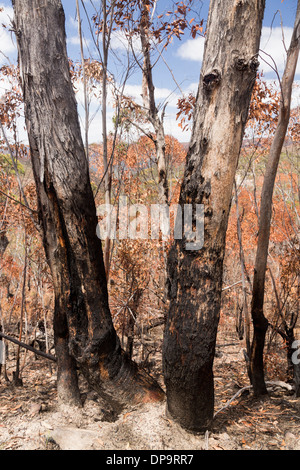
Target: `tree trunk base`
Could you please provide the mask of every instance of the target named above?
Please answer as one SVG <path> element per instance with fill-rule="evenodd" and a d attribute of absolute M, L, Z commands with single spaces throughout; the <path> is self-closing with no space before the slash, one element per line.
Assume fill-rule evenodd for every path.
<path fill-rule="evenodd" d="M 268 321 L 263 315 L 260 319 L 260 325 L 254 325 L 254 333 L 253 340 L 251 348 L 250 371 L 250 380 L 253 387 L 253 392 L 255 397 L 263 396 L 268 394 L 267 388 L 265 383 L 264 372 L 264 360 L 263 362 L 265 340 L 266 334 L 268 327 Z"/>
<path fill-rule="evenodd" d="M 166 407 L 167 415 L 187 431 L 196 434 L 200 434 L 209 430 L 212 424 L 214 412 L 214 388 L 213 377 L 211 373 L 209 373 L 204 380 L 199 381 L 197 385 L 194 383 L 188 387 L 186 383 L 184 388 L 176 383 L 172 383 L 172 381 L 166 381 L 167 391 L 167 403 Z M 191 393 L 188 392 L 189 389 Z"/>
<path fill-rule="evenodd" d="M 165 400 L 165 393 L 156 381 L 135 363 L 129 359 L 125 352 L 121 350 L 121 353 L 115 350 L 115 354 L 109 358 L 99 361 L 95 366 L 85 365 L 81 365 L 81 371 L 92 388 L 104 399 L 110 404 L 116 413 L 120 413 L 125 406 L 146 403 L 159 402 Z"/>
<path fill-rule="evenodd" d="M 57 384 L 58 402 L 62 404 L 79 407 L 82 407 L 82 403 L 78 383 L 78 379 L 75 360 L 70 356 L 68 346 L 68 342 L 64 339 L 60 338 L 56 338 L 56 343 L 55 347 L 57 359 L 58 368 L 57 369 Z"/>

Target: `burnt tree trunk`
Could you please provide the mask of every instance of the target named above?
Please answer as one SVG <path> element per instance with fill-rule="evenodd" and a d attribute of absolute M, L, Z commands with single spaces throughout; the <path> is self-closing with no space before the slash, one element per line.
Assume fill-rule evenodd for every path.
<path fill-rule="evenodd" d="M 267 394 L 267 390 L 264 378 L 264 364 L 263 357 L 266 333 L 268 328 L 268 322 L 263 313 L 265 282 L 271 223 L 273 194 L 276 176 L 281 153 L 289 123 L 292 88 L 298 59 L 300 43 L 300 2 L 298 2 L 296 18 L 290 46 L 288 51 L 286 64 L 281 84 L 281 99 L 278 123 L 270 151 L 266 167 L 261 197 L 258 240 L 253 281 L 253 286 L 251 312 L 253 322 L 254 332 L 251 348 L 250 369 L 250 377 L 254 392 L 256 396 Z"/>
<path fill-rule="evenodd" d="M 0 258 L 2 257 L 9 243 L 9 241 L 7 237 L 5 232 L 4 232 L 0 234 Z"/>
<path fill-rule="evenodd" d="M 25 115 L 31 152 L 32 163 L 37 191 L 40 217 L 43 228 L 45 253 L 52 272 L 55 295 L 55 308 L 54 323 L 56 352 L 58 365 L 58 385 L 60 397 L 65 401 L 79 401 L 75 364 L 78 364 L 91 386 L 114 404 L 122 405 L 129 400 L 133 402 L 161 399 L 164 394 L 156 382 L 129 360 L 122 350 L 112 322 L 108 301 L 107 287 L 101 242 L 96 235 L 97 219 L 95 205 L 89 177 L 89 171 L 80 129 L 75 98 L 70 75 L 66 44 L 64 11 L 60 0 L 13 0 L 15 16 L 15 28 L 19 53 L 19 59 L 25 106 Z"/>
<path fill-rule="evenodd" d="M 170 306 L 164 335 L 163 360 L 167 399 L 167 408 L 170 415 L 184 427 L 195 432 L 205 431 L 212 422 L 214 407 L 213 363 L 220 310 L 225 239 L 234 180 L 252 91 L 258 67 L 257 59 L 265 1 L 249 0 L 238 1 L 224 0 L 212 0 L 210 4 L 205 50 L 196 103 L 193 131 L 186 162 L 185 172 L 180 197 L 180 204 L 204 204 L 204 247 L 198 251 L 187 251 L 185 238 L 175 242 L 170 252 L 168 264 Z"/>

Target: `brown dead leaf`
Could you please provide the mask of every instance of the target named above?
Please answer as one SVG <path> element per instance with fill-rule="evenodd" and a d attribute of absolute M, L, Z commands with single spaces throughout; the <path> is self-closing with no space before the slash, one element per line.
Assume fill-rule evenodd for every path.
<path fill-rule="evenodd" d="M 22 406 L 22 404 L 19 404 L 19 405 L 15 407 L 10 409 L 10 412 L 14 412 L 21 408 Z"/>

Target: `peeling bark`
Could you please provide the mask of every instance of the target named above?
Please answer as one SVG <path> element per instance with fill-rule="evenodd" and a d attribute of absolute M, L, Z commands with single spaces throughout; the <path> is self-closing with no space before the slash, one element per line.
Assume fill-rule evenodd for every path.
<path fill-rule="evenodd" d="M 180 197 L 180 204 L 205 204 L 205 217 L 204 226 L 205 232 L 204 247 L 199 251 L 186 251 L 186 239 L 176 241 L 171 249 L 168 264 L 170 306 L 164 337 L 163 360 L 167 397 L 167 405 L 170 415 L 184 427 L 195 432 L 205 431 L 212 423 L 214 403 L 213 363 L 220 310 L 225 239 L 235 174 L 252 91 L 258 66 L 257 59 L 265 0 L 249 0 L 239 1 L 223 0 L 211 0 L 204 56 L 196 104 L 192 136 L 187 157 L 184 177 Z"/>

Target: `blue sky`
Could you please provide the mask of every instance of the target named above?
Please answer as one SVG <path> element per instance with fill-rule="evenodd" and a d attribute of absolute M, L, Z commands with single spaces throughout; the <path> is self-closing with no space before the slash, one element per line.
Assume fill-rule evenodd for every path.
<path fill-rule="evenodd" d="M 176 85 L 165 63 L 160 59 L 154 70 L 154 79 L 156 90 L 157 103 L 168 101 L 165 123 L 166 132 L 171 133 L 182 141 L 189 141 L 189 133 L 182 133 L 175 120 L 177 99 L 181 96 L 181 92 L 196 91 L 200 72 L 204 42 L 203 38 L 191 39 L 187 34 L 181 41 L 175 40 L 169 48 L 164 56 L 175 77 L 180 90 Z M 261 41 L 261 49 L 272 56 L 281 74 L 284 68 L 285 54 L 282 39 L 283 32 L 287 48 L 291 36 L 297 4 L 297 0 L 266 0 L 266 8 Z M 2 23 L 9 23 L 9 19 L 13 14 L 10 0 L 0 0 L 0 6 L 4 7 L 4 11 L 0 15 L 0 52 L 0 65 L 6 62 L 5 56 L 9 58 L 12 62 L 16 62 L 16 50 L 14 41 L 10 33 L 2 29 Z M 80 54 L 77 29 L 76 4 L 75 0 L 61 0 L 65 11 L 68 49 L 70 57 L 75 60 L 80 60 Z M 121 82 L 124 69 L 120 65 L 119 59 L 124 53 L 124 47 L 118 37 L 113 37 L 113 53 L 110 59 L 109 66 L 117 82 Z M 137 67 L 136 73 L 132 73 L 126 85 L 126 93 L 139 101 L 141 92 L 140 75 Z M 101 118 L 99 112 L 91 123 L 90 130 L 90 142 L 101 140 Z M 82 11 L 83 28 L 86 40 L 85 52 L 87 56 L 91 53 L 94 58 L 98 58 L 94 50 L 84 13 Z M 294 104 L 300 104 L 300 93 L 297 85 L 300 85 L 300 64 L 298 64 L 294 97 Z M 273 71 L 261 60 L 261 68 L 264 72 L 265 79 L 273 82 L 276 78 Z M 209 0 L 198 1 L 201 6 L 201 16 L 206 20 L 209 4 Z M 170 0 L 158 0 L 158 12 L 167 10 Z M 78 108 L 81 118 L 83 114 L 82 101 L 82 90 L 78 90 Z M 99 102 L 93 97 L 91 104 L 91 114 L 96 113 L 99 108 Z M 111 118 L 114 110 L 110 109 L 108 126 L 112 128 Z M 0 83 L 0 96 L 7 85 L 7 83 Z M 100 0 L 94 0 L 94 5 L 100 5 Z M 85 4 L 89 9 L 89 1 L 85 0 Z"/>

